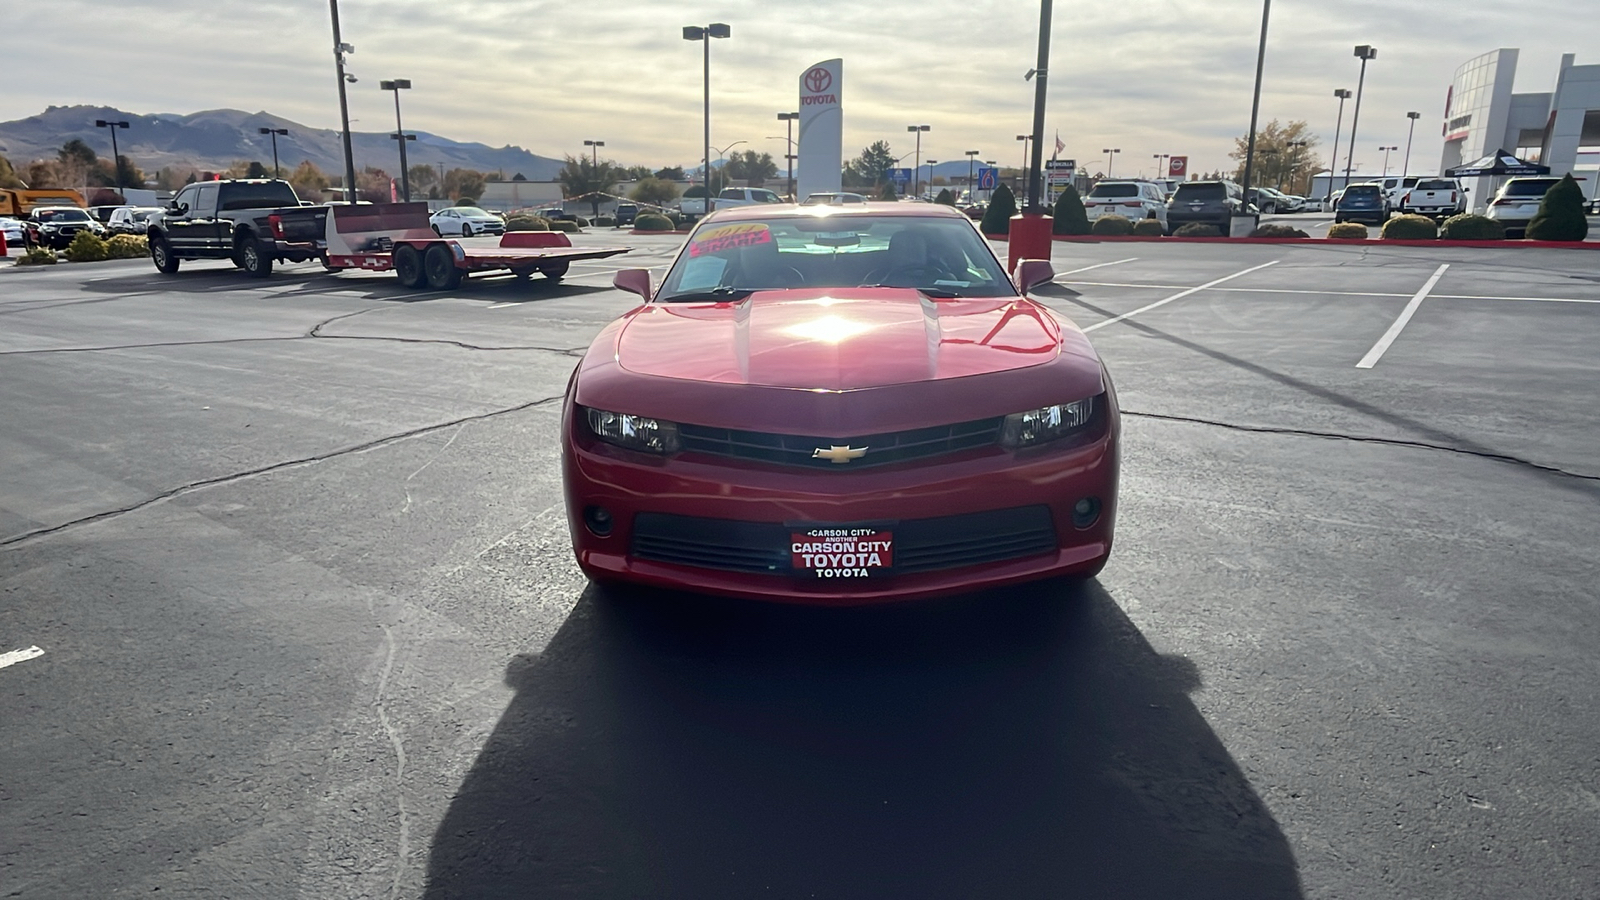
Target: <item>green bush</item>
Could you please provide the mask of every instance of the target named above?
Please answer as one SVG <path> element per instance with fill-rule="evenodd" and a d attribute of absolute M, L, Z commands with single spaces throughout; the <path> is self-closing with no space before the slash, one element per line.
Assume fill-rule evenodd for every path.
<path fill-rule="evenodd" d="M 1278 224 L 1266 224 L 1258 227 L 1250 233 L 1249 237 L 1256 238 L 1308 238 L 1309 236 L 1306 232 L 1289 226 Z"/>
<path fill-rule="evenodd" d="M 1382 239 L 1397 240 L 1431 240 L 1438 237 L 1438 229 L 1433 220 L 1425 216 L 1410 214 L 1403 214 L 1391 218 L 1383 224 L 1380 234 Z"/>
<path fill-rule="evenodd" d="M 1165 228 L 1159 220 L 1151 218 L 1145 218 L 1132 223 L 1132 234 L 1139 236 L 1164 236 Z"/>
<path fill-rule="evenodd" d="M 1218 227 L 1207 223 L 1191 222 L 1180 227 L 1174 232 L 1174 236 L 1189 237 L 1222 237 L 1223 233 Z"/>
<path fill-rule="evenodd" d="M 1053 210 L 1052 234 L 1071 235 L 1085 235 L 1090 233 L 1090 226 L 1080 196 L 1073 185 L 1067 184 L 1058 199 Z"/>
<path fill-rule="evenodd" d="M 576 221 L 568 220 L 555 220 L 550 222 L 550 230 L 567 233 L 577 233 L 581 231 L 580 227 Z"/>
<path fill-rule="evenodd" d="M 614 227 L 616 223 L 614 218 L 610 216 L 599 216 L 593 220 L 593 225 L 597 227 Z"/>
<path fill-rule="evenodd" d="M 948 188 L 942 188 L 936 196 L 934 202 L 941 205 L 954 206 L 955 202 L 953 195 Z"/>
<path fill-rule="evenodd" d="M 1125 217 L 1113 214 L 1101 215 L 1095 220 L 1091 228 L 1091 233 L 1095 235 L 1110 236 L 1123 236 L 1133 234 L 1133 222 Z"/>
<path fill-rule="evenodd" d="M 148 255 L 148 243 L 146 237 L 139 235 L 122 234 L 112 237 L 107 243 L 108 259 L 131 259 L 142 258 Z"/>
<path fill-rule="evenodd" d="M 100 261 L 108 258 L 107 242 L 87 229 L 78 232 L 64 253 L 68 260 L 74 262 Z"/>
<path fill-rule="evenodd" d="M 1581 189 L 1571 174 L 1566 174 L 1561 181 L 1546 192 L 1538 210 L 1526 229 L 1526 237 L 1531 240 L 1554 241 L 1583 241 L 1587 235 L 1588 225 L 1584 209 L 1585 199 Z"/>
<path fill-rule="evenodd" d="M 1447 240 L 1501 240 L 1505 238 L 1505 227 L 1498 221 L 1485 216 L 1470 214 L 1460 214 L 1448 218 L 1441 224 L 1440 237 Z"/>
<path fill-rule="evenodd" d="M 35 247 L 18 259 L 16 265 L 55 265 L 58 261 L 56 254 L 47 248 Z"/>
<path fill-rule="evenodd" d="M 634 224 L 635 230 L 650 231 L 669 231 L 674 230 L 675 226 L 672 220 L 666 216 L 653 213 L 647 213 L 638 215 Z"/>
<path fill-rule="evenodd" d="M 529 215 L 512 215 L 506 221 L 506 231 L 510 232 L 519 231 L 550 231 L 550 221 L 542 217 Z"/>
<path fill-rule="evenodd" d="M 893 202 L 898 200 L 898 196 L 895 190 L 893 182 L 886 180 L 879 190 L 877 200 Z"/>
<path fill-rule="evenodd" d="M 1368 229 L 1365 224 L 1353 222 L 1336 223 L 1328 229 L 1327 239 L 1346 239 L 1365 240 L 1368 236 Z"/>
<path fill-rule="evenodd" d="M 1000 183 L 992 193 L 986 209 L 980 223 L 980 230 L 987 235 L 1004 235 L 1009 233 L 1010 219 L 1018 213 L 1013 193 L 1007 185 Z"/>

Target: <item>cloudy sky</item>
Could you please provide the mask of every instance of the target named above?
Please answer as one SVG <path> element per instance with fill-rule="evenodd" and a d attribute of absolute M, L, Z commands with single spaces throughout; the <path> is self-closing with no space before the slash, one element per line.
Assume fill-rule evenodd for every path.
<path fill-rule="evenodd" d="M 1011 166 L 1022 158 L 1016 135 L 1031 130 L 1032 86 L 1022 80 L 1036 53 L 1038 6 L 1033 0 L 718 0 L 342 0 L 344 39 L 354 45 L 351 114 L 359 131 L 392 129 L 391 97 L 377 89 L 380 78 L 410 77 L 416 86 L 403 99 L 407 127 L 495 145 L 515 144 L 549 157 L 584 152 L 583 139 L 605 140 L 605 154 L 627 164 L 694 164 L 701 136 L 701 47 L 681 39 L 682 25 L 726 22 L 733 36 L 712 45 L 713 145 L 740 141 L 781 158 L 784 143 L 776 112 L 796 107 L 797 75 L 813 61 L 845 59 L 845 155 L 885 138 L 897 154 L 913 150 L 907 124 L 929 124 L 923 158 L 960 159 L 967 148 Z M 103 104 L 142 114 L 224 108 L 267 111 L 315 126 L 338 127 L 329 9 L 326 0 L 2 0 L 8 76 L 0 90 L 0 121 L 27 117 L 50 105 Z M 1307 119 L 1327 150 L 1335 122 L 1334 87 L 1356 88 L 1355 43 L 1373 43 L 1381 52 L 1368 71 L 1356 160 L 1369 173 L 1382 166 L 1378 145 L 1406 143 L 1406 110 L 1421 111 L 1412 158 L 1437 165 L 1443 100 L 1454 70 L 1469 57 L 1503 46 L 1522 49 L 1517 91 L 1549 91 L 1562 52 L 1578 52 L 1578 63 L 1600 63 L 1600 20 L 1593 0 L 1523 0 L 1510 4 L 1460 4 L 1436 0 L 1280 0 L 1273 8 L 1261 119 Z M 1188 154 L 1195 172 L 1224 166 L 1231 141 L 1248 123 L 1261 0 L 1065 0 L 1056 4 L 1047 133 L 1059 130 L 1071 156 L 1095 170 L 1102 147 L 1120 147 L 1116 173 L 1152 172 L 1152 153 Z"/>

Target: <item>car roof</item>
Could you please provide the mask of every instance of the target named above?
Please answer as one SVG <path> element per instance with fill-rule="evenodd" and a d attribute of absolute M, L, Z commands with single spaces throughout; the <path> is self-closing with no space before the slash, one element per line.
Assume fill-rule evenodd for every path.
<path fill-rule="evenodd" d="M 970 221 L 959 209 L 935 204 L 903 204 L 892 202 L 869 202 L 845 206 L 825 205 L 795 206 L 777 205 L 743 206 L 717 210 L 705 218 L 720 221 L 750 219 L 801 218 L 821 216 L 838 217 L 943 217 Z"/>

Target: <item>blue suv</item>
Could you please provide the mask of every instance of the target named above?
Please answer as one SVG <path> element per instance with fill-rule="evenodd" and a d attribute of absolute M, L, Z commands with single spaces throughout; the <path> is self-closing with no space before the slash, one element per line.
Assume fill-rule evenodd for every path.
<path fill-rule="evenodd" d="M 1383 225 L 1389 217 L 1389 208 L 1387 198 L 1379 184 L 1354 184 L 1347 187 L 1335 206 L 1335 223 L 1356 222 L 1368 223 L 1379 226 Z"/>

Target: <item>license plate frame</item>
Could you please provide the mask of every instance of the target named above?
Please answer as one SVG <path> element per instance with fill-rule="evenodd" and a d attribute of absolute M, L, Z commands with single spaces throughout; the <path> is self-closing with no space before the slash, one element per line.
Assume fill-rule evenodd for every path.
<path fill-rule="evenodd" d="M 807 582 L 840 582 L 880 580 L 894 575 L 894 521 L 859 523 L 795 523 L 788 526 L 792 576 Z"/>

